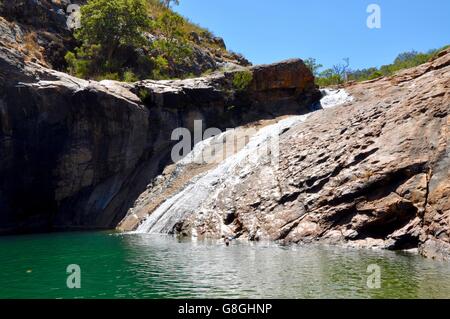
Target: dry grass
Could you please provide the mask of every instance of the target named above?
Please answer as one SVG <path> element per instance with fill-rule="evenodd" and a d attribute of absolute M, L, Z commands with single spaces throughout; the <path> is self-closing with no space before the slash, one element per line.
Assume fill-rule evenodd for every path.
<path fill-rule="evenodd" d="M 37 60 L 34 62 L 38 62 L 41 64 L 46 65 L 43 54 L 44 49 L 37 43 L 37 36 L 36 32 L 28 32 L 25 36 L 24 34 L 23 43 L 20 49 L 20 50 L 26 57 L 26 61 L 30 61 Z"/>
<path fill-rule="evenodd" d="M 369 169 L 367 169 L 363 171 L 360 176 L 361 178 L 366 180 L 369 181 L 375 174 L 375 172 Z"/>
<path fill-rule="evenodd" d="M 0 22 L 3 28 L 8 28 L 11 30 L 5 30 L 5 35 L 0 37 L 1 46 L 2 45 L 10 49 L 14 50 L 23 55 L 25 61 L 30 61 L 39 63 L 45 66 L 48 66 L 45 61 L 43 53 L 44 49 L 38 44 L 36 32 L 32 31 L 27 31 L 26 29 L 19 26 L 14 22 L 10 22 L 0 17 Z"/>
<path fill-rule="evenodd" d="M 205 40 L 206 39 L 214 38 L 214 34 L 209 30 L 191 21 L 188 18 L 184 17 L 183 18 L 185 22 L 183 28 L 184 28 L 184 32 L 188 35 L 193 32 L 197 33 L 201 37 Z M 158 1 L 160 0 L 148 0 L 149 8 L 149 13 L 152 18 L 156 20 L 166 12 L 173 12 L 172 10 L 167 8 Z M 201 46 L 211 50 L 219 51 L 226 54 L 226 51 L 214 42 L 206 41 L 202 41 Z"/>

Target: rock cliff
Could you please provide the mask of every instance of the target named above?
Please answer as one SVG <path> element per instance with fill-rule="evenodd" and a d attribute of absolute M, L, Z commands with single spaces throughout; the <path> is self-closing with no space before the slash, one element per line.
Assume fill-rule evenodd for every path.
<path fill-rule="evenodd" d="M 6 37 L 15 38 L 15 26 L 8 23 L 9 33 L 4 33 L 0 47 L 0 233 L 53 230 L 58 229 L 83 229 L 114 228 L 123 217 L 136 198 L 170 161 L 170 153 L 173 143 L 171 133 L 175 128 L 185 127 L 192 130 L 194 120 L 203 120 L 204 129 L 214 126 L 223 129 L 282 114 L 309 113 L 309 106 L 321 96 L 313 82 L 313 77 L 301 60 L 293 60 L 278 64 L 259 67 L 253 70 L 255 78 L 246 89 L 237 91 L 233 85 L 234 72 L 214 74 L 205 78 L 171 81 L 145 81 L 129 84 L 110 81 L 99 82 L 82 80 L 47 68 L 28 59 L 27 55 L 10 45 Z M 260 76 L 264 71 L 274 75 L 268 81 Z M 262 99 L 271 91 L 275 97 L 270 100 Z M 269 82 L 283 83 L 275 85 Z"/>

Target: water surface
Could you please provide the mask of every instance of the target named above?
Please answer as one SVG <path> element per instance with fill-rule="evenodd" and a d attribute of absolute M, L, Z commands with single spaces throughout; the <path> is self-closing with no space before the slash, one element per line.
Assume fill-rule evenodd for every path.
<path fill-rule="evenodd" d="M 227 248 L 220 242 L 203 242 L 181 241 L 168 236 L 128 234 L 95 233 L 66 233 L 4 237 L 0 237 L 0 298 L 446 298 L 450 297 L 450 267 L 449 263 L 427 260 L 414 254 L 383 251 L 360 250 L 321 246 L 280 247 L 272 244 L 253 244 L 235 243 Z M 68 289 L 66 285 L 66 269 L 69 264 L 78 264 L 81 268 L 81 289 Z M 367 268 L 371 263 L 381 266 L 381 289 L 371 289 L 367 288 Z"/>

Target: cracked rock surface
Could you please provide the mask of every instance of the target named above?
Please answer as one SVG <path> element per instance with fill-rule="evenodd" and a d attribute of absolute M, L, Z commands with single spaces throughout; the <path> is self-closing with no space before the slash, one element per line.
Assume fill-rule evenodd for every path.
<path fill-rule="evenodd" d="M 450 249 L 450 52 L 449 49 L 432 62 L 399 73 L 394 76 L 351 85 L 345 88 L 354 100 L 337 107 L 316 112 L 281 135 L 279 165 L 261 160 L 248 171 L 248 165 L 236 165 L 234 173 L 237 178 L 224 180 L 198 209 L 183 216 L 169 232 L 202 238 L 219 238 L 224 235 L 242 239 L 279 241 L 286 244 L 317 241 L 361 247 L 375 247 L 395 250 L 417 248 L 425 256 L 435 258 L 448 258 Z"/>

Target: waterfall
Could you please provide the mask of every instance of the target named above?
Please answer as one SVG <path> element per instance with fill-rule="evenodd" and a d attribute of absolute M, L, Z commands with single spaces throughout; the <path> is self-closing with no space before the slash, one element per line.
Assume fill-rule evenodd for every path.
<path fill-rule="evenodd" d="M 321 90 L 323 97 L 320 102 L 323 109 L 334 107 L 345 103 L 352 102 L 354 98 L 350 95 L 343 89 L 336 90 L 328 89 L 324 89 L 322 90 Z"/>
<path fill-rule="evenodd" d="M 219 187 L 226 185 L 233 185 L 239 182 L 240 175 L 248 173 L 256 166 L 270 159 L 267 152 L 261 151 L 269 149 L 268 144 L 272 143 L 287 130 L 305 121 L 311 114 L 297 116 L 291 116 L 260 129 L 250 138 L 248 143 L 243 148 L 233 155 L 225 159 L 214 168 L 193 178 L 181 191 L 167 199 L 154 211 L 150 214 L 138 228 L 136 233 L 160 233 L 164 234 L 171 233 L 179 222 L 187 219 L 193 214 L 201 214 L 202 206 L 207 202 L 214 202 L 214 195 Z M 186 157 L 177 163 L 177 166 L 186 166 L 198 160 L 199 156 L 222 140 L 230 136 L 230 130 L 219 135 L 198 143 Z M 352 97 L 344 90 L 327 90 L 322 91 L 324 96 L 321 101 L 322 108 L 328 108 L 352 101 Z"/>

